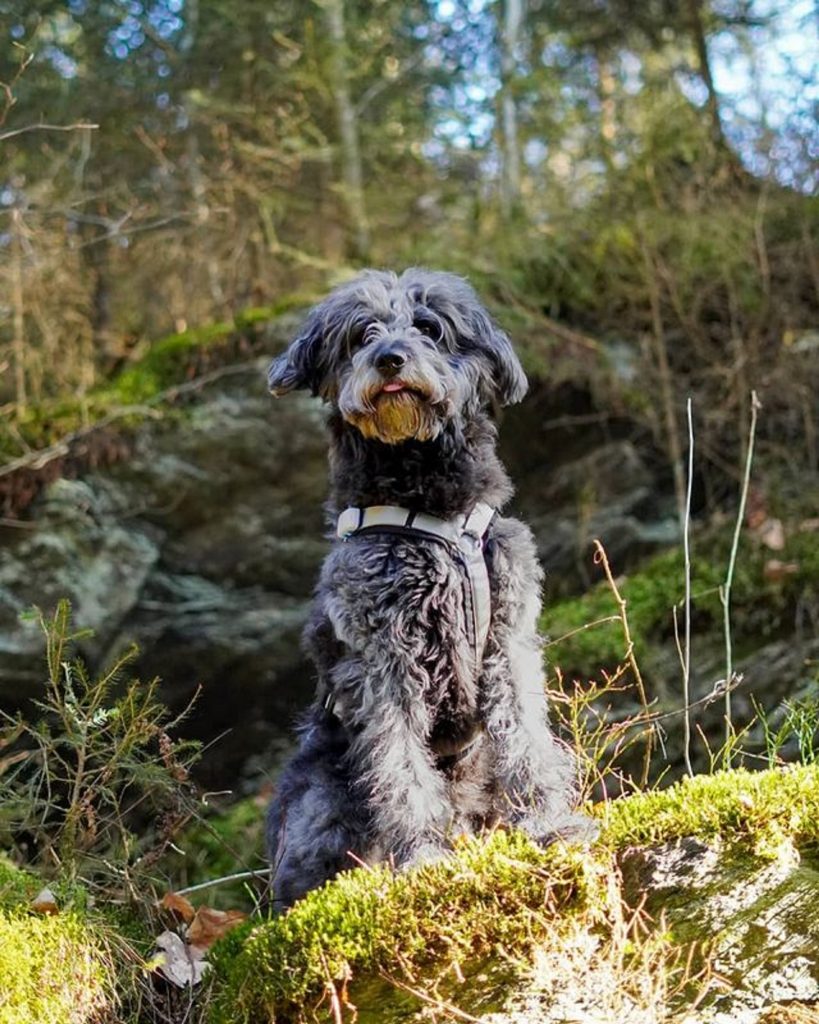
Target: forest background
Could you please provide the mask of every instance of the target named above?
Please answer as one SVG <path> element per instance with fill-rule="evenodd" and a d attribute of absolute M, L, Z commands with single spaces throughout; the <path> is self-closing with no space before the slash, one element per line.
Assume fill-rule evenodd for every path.
<path fill-rule="evenodd" d="M 818 619 L 815 527 L 819 438 L 819 279 L 817 181 L 817 7 L 805 0 L 582 1 L 568 5 L 544 0 L 321 0 L 316 2 L 197 0 L 82 0 L 34 4 L 0 0 L 0 404 L 4 469 L 31 463 L 64 432 L 94 424 L 97 395 L 172 339 L 263 320 L 288 307 L 304 305 L 358 267 L 424 264 L 466 274 L 515 339 L 534 384 L 530 419 L 507 422 L 514 472 L 530 479 L 550 473 L 561 445 L 586 432 L 590 445 L 623 438 L 648 468 L 655 503 L 666 498 L 660 526 L 617 554 L 616 573 L 681 538 L 688 487 L 686 402 L 692 397 L 696 445 L 691 512 L 702 529 L 714 528 L 721 560 L 745 470 L 756 391 L 762 404 L 746 521 L 756 535 L 740 607 L 739 639 L 813 640 Z M 553 595 L 572 598 L 597 580 L 589 529 L 571 534 L 571 569 L 552 578 Z M 563 661 L 567 673 L 594 675 L 609 656 L 586 638 Z M 670 611 L 683 583 L 674 562 L 674 593 L 651 591 L 663 614 L 646 621 L 673 653 Z M 804 647 L 784 693 L 812 693 L 816 686 L 816 652 Z M 574 519 L 588 523 L 607 498 L 573 481 Z M 6 520 L 24 516 L 36 486 L 4 490 Z M 597 615 L 595 600 L 554 615 L 570 631 Z M 712 580 L 696 621 L 722 629 Z M 652 679 L 652 696 L 668 697 L 668 662 Z M 701 695 L 717 680 L 718 672 L 699 681 Z M 537 489 L 529 504 L 553 498 Z M 657 570 L 669 582 L 671 562 Z"/>

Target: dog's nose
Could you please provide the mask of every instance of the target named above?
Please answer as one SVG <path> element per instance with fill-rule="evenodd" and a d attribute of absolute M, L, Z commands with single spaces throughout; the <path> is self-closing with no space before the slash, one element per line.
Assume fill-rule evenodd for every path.
<path fill-rule="evenodd" d="M 379 354 L 375 361 L 375 367 L 386 376 L 395 376 L 401 369 L 405 365 L 407 360 L 405 355 L 399 351 L 395 350 L 388 350 Z"/>

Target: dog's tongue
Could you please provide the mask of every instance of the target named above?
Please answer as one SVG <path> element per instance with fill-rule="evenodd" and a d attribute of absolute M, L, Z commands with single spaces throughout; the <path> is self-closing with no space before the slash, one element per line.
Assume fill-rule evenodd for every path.
<path fill-rule="evenodd" d="M 405 386 L 402 382 L 392 382 L 384 385 L 381 391 L 390 393 L 393 392 L 397 392 L 403 390 Z"/>

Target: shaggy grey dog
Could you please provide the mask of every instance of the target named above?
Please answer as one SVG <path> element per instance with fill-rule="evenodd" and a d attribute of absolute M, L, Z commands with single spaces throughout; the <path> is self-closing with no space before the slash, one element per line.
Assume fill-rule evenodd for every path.
<path fill-rule="evenodd" d="M 477 553 L 478 567 L 458 541 L 411 526 L 416 517 L 446 531 L 478 509 L 498 510 L 511 496 L 511 485 L 495 451 L 496 431 L 489 414 L 491 407 L 520 401 L 527 381 L 506 335 L 493 323 L 467 282 L 453 275 L 412 268 L 401 275 L 366 270 L 311 311 L 299 336 L 269 370 L 269 387 L 275 396 L 304 387 L 330 404 L 331 514 L 350 508 L 356 522 L 325 560 L 304 641 L 318 672 L 318 692 L 300 728 L 300 746 L 282 775 L 269 815 L 267 836 L 273 869 L 273 900 L 282 908 L 358 861 L 388 860 L 400 867 L 443 854 L 453 836 L 502 822 L 519 827 L 540 842 L 590 835 L 591 823 L 571 810 L 575 797 L 573 759 L 547 726 L 541 647 L 537 631 L 542 576 L 530 530 L 517 520 L 496 516 L 467 539 Z M 407 525 L 378 522 L 367 528 L 363 510 L 396 505 Z M 481 586 L 485 586 L 487 611 L 481 624 Z"/>

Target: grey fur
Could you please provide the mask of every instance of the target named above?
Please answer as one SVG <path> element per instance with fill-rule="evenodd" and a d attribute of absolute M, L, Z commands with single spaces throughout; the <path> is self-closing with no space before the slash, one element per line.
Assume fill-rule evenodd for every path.
<path fill-rule="evenodd" d="M 298 751 L 283 773 L 267 822 L 274 902 L 282 908 L 357 861 L 389 860 L 399 867 L 445 853 L 453 836 L 502 822 L 520 827 L 540 842 L 592 834 L 590 822 L 571 811 L 576 799 L 573 759 L 547 725 L 541 644 L 537 631 L 542 577 L 529 528 L 514 519 L 495 517 L 485 547 L 492 594 L 492 621 L 477 679 L 465 628 L 462 568 L 440 541 L 391 533 L 362 534 L 334 545 L 323 567 L 304 644 L 318 672 L 318 692 L 301 725 Z M 507 336 L 493 323 L 466 281 L 449 274 L 411 268 L 402 275 L 370 270 L 339 288 L 309 314 L 302 332 L 270 368 L 269 383 L 274 394 L 307 387 L 330 404 L 331 518 L 348 505 L 394 504 L 446 518 L 470 510 L 480 500 L 500 508 L 511 495 L 511 486 L 495 451 L 495 428 L 487 412 L 492 404 L 519 401 L 527 383 Z M 389 381 L 407 385 L 394 393 L 381 390 Z M 332 713 L 323 706 L 326 695 L 333 694 Z"/>

